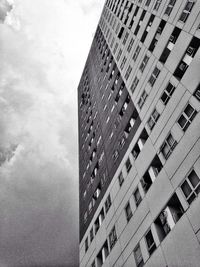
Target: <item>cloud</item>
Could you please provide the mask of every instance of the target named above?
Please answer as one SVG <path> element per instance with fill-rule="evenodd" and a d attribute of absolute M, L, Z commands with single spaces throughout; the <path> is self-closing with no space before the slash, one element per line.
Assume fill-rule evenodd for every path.
<path fill-rule="evenodd" d="M 73 267 L 78 266 L 78 184 L 77 141 L 77 87 L 92 39 L 92 34 L 95 30 L 102 5 L 97 1 L 91 2 L 81 1 L 17 0 L 13 2 L 13 10 L 8 2 L 0 0 L 0 20 L 5 23 L 0 25 L 0 115 L 0 246 L 0 267 L 23 267 L 40 266 L 47 267 L 58 266 Z M 87 8 L 87 15 L 82 9 Z"/>
<path fill-rule="evenodd" d="M 5 0 L 1 0 L 0 3 L 0 22 L 4 22 L 4 21 L 6 18 L 8 12 L 12 9 L 12 5 L 7 1 Z"/>

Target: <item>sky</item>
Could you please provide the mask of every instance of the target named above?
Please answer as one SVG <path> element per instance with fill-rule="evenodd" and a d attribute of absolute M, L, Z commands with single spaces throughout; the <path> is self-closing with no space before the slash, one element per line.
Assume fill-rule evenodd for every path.
<path fill-rule="evenodd" d="M 0 158 L 0 267 L 73 267 L 78 266 L 78 151 L 77 114 L 77 88 L 90 47 L 103 6 L 105 0 L 0 0 Z"/>

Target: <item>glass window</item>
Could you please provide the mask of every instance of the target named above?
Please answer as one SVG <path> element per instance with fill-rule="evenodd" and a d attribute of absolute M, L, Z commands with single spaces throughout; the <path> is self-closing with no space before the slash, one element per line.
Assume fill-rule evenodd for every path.
<path fill-rule="evenodd" d="M 177 143 L 175 139 L 173 137 L 171 133 L 170 133 L 164 142 L 161 148 L 161 151 L 163 155 L 166 158 L 164 159 L 168 159 L 175 147 L 176 147 Z"/>
<path fill-rule="evenodd" d="M 129 221 L 133 215 L 132 212 L 131 207 L 129 202 L 128 202 L 125 208 L 125 212 L 127 221 L 128 223 Z"/>
<path fill-rule="evenodd" d="M 134 250 L 134 254 L 136 265 L 137 267 L 141 267 L 145 264 L 144 263 L 141 250 L 139 243 L 135 248 Z"/>
<path fill-rule="evenodd" d="M 147 248 L 150 256 L 155 250 L 156 248 L 156 245 L 151 231 L 150 229 L 146 235 L 145 234 L 145 238 L 147 246 Z"/>
<path fill-rule="evenodd" d="M 183 192 L 188 203 L 191 204 L 192 202 L 197 196 L 200 191 L 200 179 L 199 177 L 193 169 L 188 176 L 186 178 L 181 186 L 181 188 Z"/>
<path fill-rule="evenodd" d="M 138 207 L 142 200 L 142 198 L 138 187 L 137 187 L 134 193 L 133 193 L 135 201 L 136 206 Z"/>
<path fill-rule="evenodd" d="M 178 123 L 184 132 L 185 132 L 195 117 L 197 113 L 197 111 L 190 105 L 192 104 L 188 104 L 187 106 L 178 120 Z"/>

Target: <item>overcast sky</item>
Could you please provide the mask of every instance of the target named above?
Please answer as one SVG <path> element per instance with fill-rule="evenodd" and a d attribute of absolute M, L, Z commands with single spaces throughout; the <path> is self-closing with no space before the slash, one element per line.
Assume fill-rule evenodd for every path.
<path fill-rule="evenodd" d="M 0 267 L 65 266 L 73 267 L 78 266 L 78 176 L 77 101 L 77 87 L 105 0 L 0 0 Z"/>

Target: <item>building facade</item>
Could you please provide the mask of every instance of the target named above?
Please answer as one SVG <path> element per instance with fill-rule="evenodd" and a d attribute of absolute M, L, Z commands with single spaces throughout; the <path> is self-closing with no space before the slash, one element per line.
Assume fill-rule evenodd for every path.
<path fill-rule="evenodd" d="M 79 142 L 79 181 L 80 203 L 80 267 L 116 266 L 139 267 L 200 267 L 200 200 L 198 196 L 200 189 L 200 43 L 200 0 L 107 0 L 105 4 L 78 88 Z"/>

